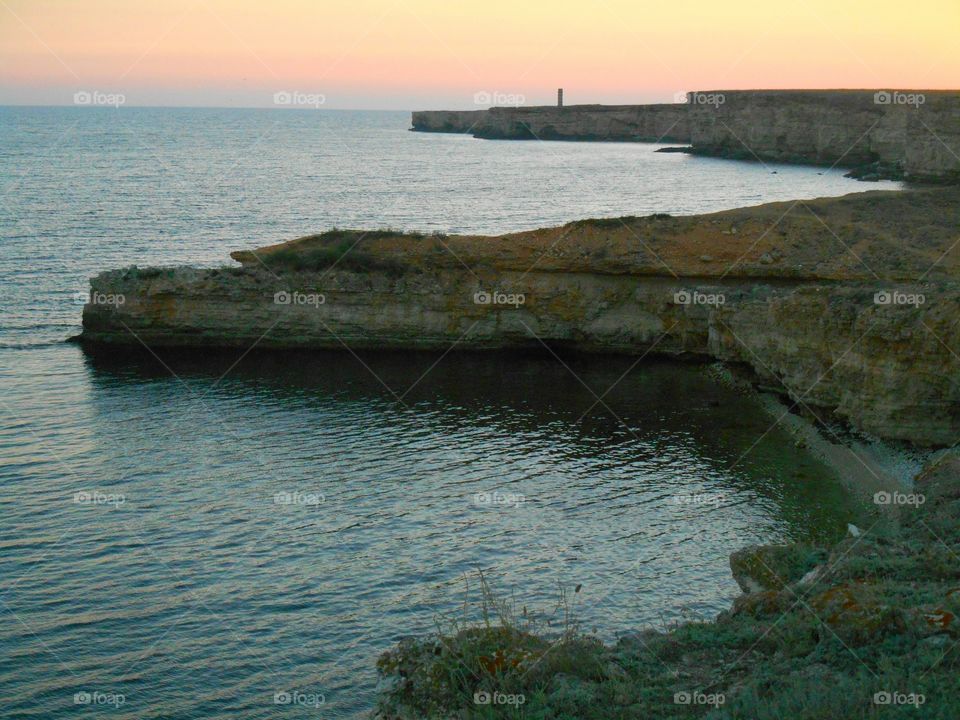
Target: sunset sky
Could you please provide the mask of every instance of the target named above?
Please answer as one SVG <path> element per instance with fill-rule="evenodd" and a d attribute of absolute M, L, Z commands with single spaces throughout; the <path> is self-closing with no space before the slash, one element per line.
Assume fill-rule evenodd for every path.
<path fill-rule="evenodd" d="M 960 84 L 960 0 L 873 1 L 813 0 L 787 3 L 755 0 L 644 2 L 636 0 L 487 1 L 482 4 L 433 0 L 0 0 L 0 104 L 71 104 L 76 91 L 124 94 L 128 105 L 272 106 L 274 93 L 285 91 L 322 95 L 328 108 L 472 108 L 476 92 L 522 95 L 527 104 L 553 103 L 556 87 L 564 86 L 568 103 L 672 101 L 675 93 L 696 89 L 779 88 L 957 88 Z"/>

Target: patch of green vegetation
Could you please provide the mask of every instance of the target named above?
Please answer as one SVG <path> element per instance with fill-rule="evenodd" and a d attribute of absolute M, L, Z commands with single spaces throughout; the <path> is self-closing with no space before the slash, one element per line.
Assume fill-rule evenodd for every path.
<path fill-rule="evenodd" d="M 151 279 L 159 277 L 163 274 L 164 270 L 158 267 L 147 267 L 143 268 L 133 265 L 123 270 L 124 276 L 129 279 L 138 280 Z"/>
<path fill-rule="evenodd" d="M 724 720 L 873 720 L 881 718 L 955 719 L 960 695 L 960 484 L 960 458 L 952 455 L 918 480 L 916 492 L 926 493 L 925 502 L 879 513 L 857 534 L 827 548 L 781 546 L 752 553 L 741 568 L 767 589 L 743 595 L 714 622 L 690 623 L 629 635 L 610 647 L 583 633 L 567 615 L 559 633 L 548 634 L 511 605 L 494 598 L 482 577 L 482 622 L 439 626 L 435 637 L 406 640 L 379 660 L 378 670 L 394 683 L 383 696 L 378 712 L 380 718 L 517 718 L 597 720 L 662 718 Z M 497 691 L 501 698 L 523 697 L 523 703 L 483 703 Z"/>
<path fill-rule="evenodd" d="M 602 229 L 614 229 L 635 223 L 639 218 L 636 216 L 623 216 L 616 218 L 591 218 L 574 221 L 568 225 L 575 227 L 592 227 Z"/>
<path fill-rule="evenodd" d="M 396 275 L 403 271 L 404 265 L 395 258 L 379 256 L 362 249 L 367 242 L 387 237 L 401 237 L 419 241 L 425 237 L 422 233 L 403 233 L 387 229 L 370 231 L 340 230 L 336 228 L 321 234 L 306 237 L 260 257 L 272 270 L 290 270 L 299 272 L 324 270 L 334 266 L 351 271 L 380 271 Z"/>
<path fill-rule="evenodd" d="M 633 225 L 638 221 L 644 219 L 637 216 L 630 215 L 613 218 L 590 218 L 571 222 L 568 226 L 577 227 L 589 227 L 601 229 L 615 229 Z M 673 219 L 673 216 L 667 213 L 654 213 L 647 218 L 657 220 Z"/>
<path fill-rule="evenodd" d="M 793 545 L 749 547 L 732 554 L 730 560 L 731 569 L 735 578 L 741 583 L 741 577 L 751 578 L 746 584 L 751 584 L 762 589 L 779 589 L 791 582 L 798 581 L 825 559 L 826 553 L 822 548 L 817 548 L 804 543 L 791 544 Z"/>

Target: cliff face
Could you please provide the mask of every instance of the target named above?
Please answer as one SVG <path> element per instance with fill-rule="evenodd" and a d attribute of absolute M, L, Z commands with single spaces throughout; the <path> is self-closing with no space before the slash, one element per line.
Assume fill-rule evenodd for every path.
<path fill-rule="evenodd" d="M 723 92 L 724 103 L 717 106 L 700 105 L 691 107 L 691 143 L 696 151 L 710 154 L 751 159 L 756 155 L 766 160 L 792 162 L 810 162 L 828 165 L 839 161 L 850 166 L 861 165 L 876 161 L 900 162 L 905 154 L 907 116 L 918 111 L 905 105 L 876 104 L 873 92 Z"/>
<path fill-rule="evenodd" d="M 478 122 L 487 115 L 487 110 L 475 110 L 473 111 L 416 111 L 412 113 L 412 125 L 414 130 L 425 132 L 463 133 L 472 133 Z"/>
<path fill-rule="evenodd" d="M 833 411 L 857 427 L 881 436 L 930 445 L 954 443 L 960 428 L 960 364 L 952 348 L 960 348 L 958 277 L 960 259 L 947 252 L 960 227 L 960 192 L 952 188 L 903 194 L 871 193 L 808 203 L 834 232 L 804 208 L 794 207 L 772 233 L 768 229 L 790 204 L 776 204 L 692 218 L 659 217 L 577 222 L 563 227 L 497 237 L 330 233 L 233 255 L 243 266 L 229 269 L 131 269 L 106 272 L 93 279 L 91 300 L 85 307 L 83 339 L 92 343 L 159 346 L 386 348 L 467 349 L 567 347 L 591 351 L 715 358 L 750 366 L 759 378 L 812 409 Z"/>
<path fill-rule="evenodd" d="M 908 176 L 923 181 L 960 183 L 960 95 L 944 93 L 935 93 L 928 96 L 921 111 L 907 114 L 904 168 Z"/>
<path fill-rule="evenodd" d="M 598 141 L 689 142 L 690 133 L 686 105 L 658 105 L 606 106 L 601 105 L 516 107 L 495 107 L 488 110 L 468 111 L 420 111 L 412 113 L 412 129 L 417 131 L 469 133 L 479 138 L 496 139 L 587 140 Z"/>
<path fill-rule="evenodd" d="M 724 104 L 716 106 L 691 105 L 691 142 L 694 152 L 727 157 L 853 167 L 878 163 L 880 172 L 902 174 L 906 179 L 933 182 L 958 182 L 960 174 L 960 94 L 933 91 L 889 92 L 854 91 L 792 92 L 764 91 L 760 92 L 724 91 Z"/>
<path fill-rule="evenodd" d="M 585 140 L 667 142 L 685 142 L 689 135 L 688 116 L 683 105 L 649 105 L 645 106 L 602 106 L 491 108 L 473 130 L 475 137 L 490 139 L 510 139 L 524 136 L 546 140 Z"/>
<path fill-rule="evenodd" d="M 960 93 L 940 91 L 712 91 L 690 93 L 689 103 L 668 105 L 536 107 L 498 108 L 467 113 L 439 111 L 413 113 L 413 129 L 469 132 L 479 138 L 656 141 L 690 144 L 696 154 L 744 159 L 867 168 L 862 173 L 930 182 L 960 182 Z"/>

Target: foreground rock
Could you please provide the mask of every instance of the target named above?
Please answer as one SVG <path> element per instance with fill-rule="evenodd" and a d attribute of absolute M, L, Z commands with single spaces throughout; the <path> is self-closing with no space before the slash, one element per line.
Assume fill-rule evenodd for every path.
<path fill-rule="evenodd" d="M 688 718 L 771 720 L 864 720 L 884 717 L 953 718 L 960 691 L 958 646 L 960 642 L 960 564 L 955 549 L 960 541 L 960 458 L 951 452 L 920 475 L 913 493 L 926 501 L 877 514 L 860 534 L 823 549 L 804 546 L 755 547 L 735 555 L 731 562 L 741 584 L 756 589 L 737 598 L 732 609 L 711 622 L 686 623 L 660 632 L 649 630 L 630 633 L 613 645 L 605 645 L 568 624 L 562 633 L 541 634 L 509 605 L 484 595 L 483 607 L 493 619 L 487 624 L 458 626 L 429 638 L 407 639 L 381 657 L 378 666 L 387 684 L 376 716 L 382 720 L 398 718 L 481 718 L 499 717 L 578 718 L 585 720 Z"/>
<path fill-rule="evenodd" d="M 257 250 L 232 253 L 241 267 L 205 270 L 187 268 L 115 270 L 96 276 L 83 316 L 83 340 L 92 344 L 158 348 L 168 346 L 381 349 L 534 349 L 555 348 L 724 360 L 751 368 L 758 382 L 788 394 L 797 410 L 834 413 L 863 431 L 925 445 L 950 445 L 960 433 L 960 313 L 958 231 L 960 227 L 960 188 L 942 188 L 900 194 L 875 192 L 809 202 L 779 203 L 695 217 L 662 216 L 580 221 L 562 227 L 493 237 L 404 235 L 393 232 L 335 231 Z"/>

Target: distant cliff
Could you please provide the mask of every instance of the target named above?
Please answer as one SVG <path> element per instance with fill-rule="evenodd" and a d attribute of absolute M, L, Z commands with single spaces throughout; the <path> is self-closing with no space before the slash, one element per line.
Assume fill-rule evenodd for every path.
<path fill-rule="evenodd" d="M 590 351 L 720 359 L 752 368 L 759 380 L 793 398 L 798 410 L 817 407 L 879 436 L 929 445 L 953 443 L 960 434 L 960 361 L 952 348 L 960 348 L 960 253 L 951 253 L 960 225 L 960 188 L 942 188 L 902 193 L 863 193 L 836 199 L 774 204 L 694 217 L 661 216 L 581 221 L 561 227 L 493 237 L 404 235 L 394 232 L 335 231 L 232 255 L 243 266 L 223 269 L 125 269 L 97 275 L 83 315 L 83 340 L 113 346 L 314 347 L 385 349 L 542 349 L 544 344 Z"/>
<path fill-rule="evenodd" d="M 775 162 L 804 163 L 857 169 L 856 175 L 868 179 L 890 177 L 925 182 L 960 183 L 960 93 L 941 91 L 717 91 L 689 93 L 687 103 L 631 106 L 502 107 L 466 112 L 424 111 L 412 113 L 413 130 L 445 132 L 468 132 L 479 138 L 515 139 L 639 141 L 689 144 L 694 154 Z"/>
<path fill-rule="evenodd" d="M 440 132 L 468 132 L 477 137 L 488 139 L 532 139 L 555 140 L 627 141 L 688 143 L 690 135 L 687 106 L 677 104 L 619 106 L 588 105 L 559 107 L 550 106 L 505 108 L 498 107 L 476 111 L 425 111 L 412 113 L 413 130 Z"/>

